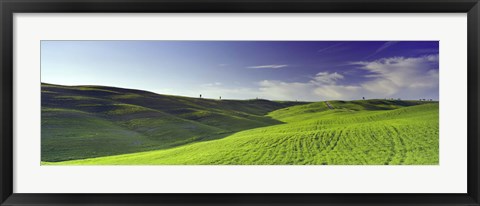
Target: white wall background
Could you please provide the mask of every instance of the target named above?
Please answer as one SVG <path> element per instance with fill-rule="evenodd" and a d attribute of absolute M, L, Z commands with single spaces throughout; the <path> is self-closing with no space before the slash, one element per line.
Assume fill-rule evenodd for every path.
<path fill-rule="evenodd" d="M 14 14 L 14 193 L 155 193 L 212 193 L 216 192 L 231 193 L 373 193 L 466 193 L 467 99 L 467 14 Z M 436 166 L 40 166 L 40 40 L 440 40 L 440 165 Z"/>

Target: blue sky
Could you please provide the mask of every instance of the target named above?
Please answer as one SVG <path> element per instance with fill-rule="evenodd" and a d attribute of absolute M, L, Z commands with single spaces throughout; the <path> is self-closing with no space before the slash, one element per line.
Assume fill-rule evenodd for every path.
<path fill-rule="evenodd" d="M 41 41 L 41 66 L 42 82 L 66 85 L 103 85 L 146 90 L 162 94 L 168 94 L 197 97 L 201 93 L 205 98 L 244 99 L 262 98 L 276 100 L 318 101 L 337 99 L 348 100 L 366 98 L 438 99 L 439 91 L 439 41 L 434 41 Z"/>

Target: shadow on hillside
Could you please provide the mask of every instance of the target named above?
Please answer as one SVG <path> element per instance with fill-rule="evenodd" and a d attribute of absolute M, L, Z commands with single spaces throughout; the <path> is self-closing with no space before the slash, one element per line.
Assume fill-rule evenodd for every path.
<path fill-rule="evenodd" d="M 206 135 L 187 139 L 184 141 L 175 143 L 166 148 L 152 149 L 153 150 L 160 150 L 169 149 L 180 146 L 184 146 L 188 144 L 203 142 L 205 142 L 222 139 L 229 136 L 233 135 L 237 133 L 249 130 L 267 127 L 284 124 L 287 122 L 283 122 L 272 118 L 271 119 L 276 122 L 269 125 L 259 126 L 258 127 L 246 128 L 241 130 L 235 131 L 231 131 L 213 134 Z"/>

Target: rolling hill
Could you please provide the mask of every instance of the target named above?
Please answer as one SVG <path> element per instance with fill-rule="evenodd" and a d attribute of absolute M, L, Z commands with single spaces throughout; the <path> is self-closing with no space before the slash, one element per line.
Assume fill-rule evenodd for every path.
<path fill-rule="evenodd" d="M 88 97 L 89 102 L 114 109 L 97 108 L 93 109 L 88 106 L 78 106 L 82 100 L 78 98 L 70 101 L 77 102 L 70 107 L 58 109 L 59 104 L 48 104 L 42 113 L 42 160 L 44 165 L 282 165 L 435 165 L 439 163 L 439 102 L 382 100 L 336 101 L 307 103 L 301 102 L 273 102 L 264 100 L 238 101 L 221 101 L 169 96 L 119 89 L 110 89 L 102 87 L 84 87 L 100 92 L 118 92 L 114 94 L 90 95 L 77 91 L 71 92 L 64 91 L 77 90 L 84 91 L 82 87 L 67 87 L 44 85 L 46 93 L 55 92 L 55 88 L 61 88 L 62 95 Z M 151 146 L 140 152 L 123 152 L 119 155 L 105 154 L 101 155 L 95 154 L 93 158 L 76 156 L 62 159 L 43 158 L 44 136 L 43 138 L 44 116 L 56 112 L 61 113 L 53 115 L 61 121 L 63 114 L 68 119 L 72 116 L 85 122 L 79 124 L 78 132 L 73 125 L 72 135 L 66 138 L 58 128 L 57 133 L 48 132 L 53 141 L 46 145 L 55 146 L 54 138 L 73 139 L 80 138 L 73 133 L 92 135 L 93 131 L 100 131 L 103 135 L 104 146 L 118 144 L 111 139 L 118 139 L 119 144 L 131 144 L 131 137 L 145 145 L 154 144 L 157 137 L 168 146 L 160 147 Z M 68 148 L 83 148 L 83 140 L 76 145 L 66 142 L 61 144 Z M 168 132 L 175 133 L 175 141 L 163 140 Z M 61 128 L 61 123 L 46 123 L 50 127 L 57 126 Z M 147 115 L 152 115 L 153 120 L 140 121 Z M 193 125 L 197 128 L 194 131 L 187 129 Z M 162 127 L 162 120 L 170 123 Z M 99 151 L 100 146 L 90 152 Z M 127 97 L 117 99 L 118 95 Z M 91 122 L 84 120 L 91 117 Z M 193 135 L 190 139 L 184 136 Z M 113 149 L 107 153 L 115 153 Z"/>
<path fill-rule="evenodd" d="M 41 141 L 42 161 L 53 162 L 146 151 L 169 148 L 189 143 L 221 138 L 238 131 L 283 123 L 265 115 L 269 112 L 294 105 L 306 104 L 303 102 L 282 102 L 262 100 L 247 100 L 243 101 L 231 100 L 216 100 L 164 95 L 138 90 L 99 86 L 69 86 L 55 85 L 42 83 L 42 137 Z"/>

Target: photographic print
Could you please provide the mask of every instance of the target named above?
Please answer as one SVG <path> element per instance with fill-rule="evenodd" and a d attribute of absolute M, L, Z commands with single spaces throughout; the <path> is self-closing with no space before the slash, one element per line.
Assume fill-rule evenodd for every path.
<path fill-rule="evenodd" d="M 130 41 L 83 41 L 41 41 L 41 165 L 439 165 L 439 41 Z"/>

